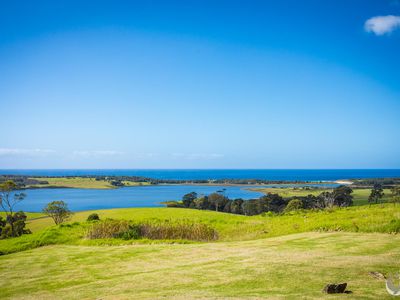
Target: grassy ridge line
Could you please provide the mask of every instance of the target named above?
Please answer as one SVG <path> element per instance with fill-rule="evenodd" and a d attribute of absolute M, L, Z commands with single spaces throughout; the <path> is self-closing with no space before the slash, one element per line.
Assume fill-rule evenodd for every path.
<path fill-rule="evenodd" d="M 240 241 L 266 238 L 313 231 L 339 231 L 373 233 L 400 233 L 400 207 L 389 204 L 381 205 L 353 207 L 321 211 L 310 211 L 298 212 L 287 215 L 255 216 L 249 217 L 238 215 L 188 209 L 168 208 L 141 208 L 104 210 L 85 212 L 80 212 L 74 215 L 72 221 L 84 221 L 90 213 L 95 212 L 99 214 L 102 219 L 108 218 L 132 220 L 136 222 L 157 222 L 165 220 L 177 222 L 182 221 L 198 222 L 211 226 L 217 230 L 221 241 Z M 113 239 L 109 240 L 87 240 L 83 239 L 85 232 L 90 224 L 84 222 L 75 225 L 53 226 L 51 219 L 33 219 L 28 226 L 33 230 L 34 234 L 7 240 L 0 240 L 0 252 L 4 254 L 21 251 L 45 245 L 56 244 L 89 245 L 147 243 L 162 243 L 166 241 L 128 240 Z"/>
<path fill-rule="evenodd" d="M 324 298 L 335 299 L 339 296 L 324 296 L 320 291 L 327 282 L 347 282 L 352 294 L 342 295 L 338 298 L 355 299 L 391 299 L 385 289 L 384 282 L 371 278 L 367 272 L 376 271 L 384 273 L 397 272 L 400 259 L 400 236 L 392 236 L 381 234 L 342 233 L 305 233 L 275 238 L 237 242 L 209 243 L 190 245 L 161 245 L 163 244 L 107 247 L 89 247 L 61 245 L 41 248 L 0 257 L 0 272 L 2 274 L 0 299 L 172 299 L 261 299 L 319 299 Z"/>
<path fill-rule="evenodd" d="M 40 212 L 24 212 L 24 213 L 27 217 L 28 222 L 29 220 L 33 220 L 39 218 L 46 217 L 46 215 Z M 0 211 L 0 217 L 6 218 L 6 214 L 2 211 Z"/>

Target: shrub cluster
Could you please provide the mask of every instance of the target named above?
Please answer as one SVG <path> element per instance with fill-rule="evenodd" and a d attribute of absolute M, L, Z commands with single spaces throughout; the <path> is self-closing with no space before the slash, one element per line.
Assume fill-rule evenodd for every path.
<path fill-rule="evenodd" d="M 97 213 L 93 213 L 91 214 L 87 217 L 87 221 L 96 221 L 100 220 L 100 218 L 98 214 Z"/>
<path fill-rule="evenodd" d="M 91 239 L 113 238 L 132 239 L 146 238 L 156 240 L 164 239 L 183 240 L 206 241 L 218 240 L 218 234 L 215 229 L 205 224 L 188 222 L 156 222 L 136 223 L 124 220 L 115 220 L 107 219 L 107 220 L 93 224 L 86 234 L 86 238 Z"/>
<path fill-rule="evenodd" d="M 3 219 L 0 215 L 0 239 L 3 239 L 12 237 L 16 237 L 20 236 L 24 234 L 30 234 L 31 232 L 30 230 L 25 228 L 27 216 L 21 211 L 17 212 L 12 215 L 7 215 L 6 219 Z"/>

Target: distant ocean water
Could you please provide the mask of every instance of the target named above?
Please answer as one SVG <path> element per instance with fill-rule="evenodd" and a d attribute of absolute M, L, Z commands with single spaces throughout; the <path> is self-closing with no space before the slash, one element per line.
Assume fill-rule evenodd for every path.
<path fill-rule="evenodd" d="M 194 180 L 195 179 L 201 180 L 212 179 L 248 179 L 277 180 L 294 181 L 298 180 L 307 181 L 322 181 L 357 178 L 381 178 L 400 177 L 400 169 L 24 169 L 6 170 L 0 171 L 1 176 L 6 174 L 21 175 L 44 176 L 79 176 L 86 175 L 131 176 L 140 176 L 159 179 Z"/>

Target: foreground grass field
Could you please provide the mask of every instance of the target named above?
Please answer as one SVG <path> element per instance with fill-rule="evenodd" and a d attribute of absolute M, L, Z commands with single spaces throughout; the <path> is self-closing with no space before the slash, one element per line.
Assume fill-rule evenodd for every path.
<path fill-rule="evenodd" d="M 52 220 L 39 213 L 29 214 L 28 226 L 34 234 L 0 241 L 0 299 L 200 299 L 322 299 L 390 299 L 383 282 L 371 277 L 368 272 L 396 272 L 400 270 L 400 227 L 400 207 L 392 204 L 361 206 L 320 211 L 299 211 L 283 215 L 266 214 L 252 217 L 208 211 L 174 208 L 132 208 L 76 212 L 68 223 L 58 226 L 53 225 Z M 169 222 L 188 221 L 210 225 L 219 232 L 219 241 L 206 243 L 178 240 L 161 240 L 85 239 L 86 232 L 93 224 L 85 221 L 88 215 L 97 212 L 103 220 L 107 218 L 131 220 L 138 222 L 164 221 Z M 338 296 L 324 295 L 321 291 L 326 283 L 347 282 L 351 293 Z"/>
<path fill-rule="evenodd" d="M 95 178 L 77 177 L 47 177 L 43 178 L 37 177 L 32 179 L 43 181 L 47 181 L 49 184 L 36 184 L 27 187 L 42 188 L 48 188 L 52 187 L 63 188 L 61 187 L 70 188 L 95 189 L 112 189 L 117 188 L 111 184 L 110 181 L 104 180 L 96 180 Z M 147 185 L 150 183 L 145 182 L 141 182 L 123 181 L 125 186 L 130 186 Z"/>
<path fill-rule="evenodd" d="M 398 271 L 400 267 L 400 236 L 381 234 L 341 233 L 305 233 L 266 239 L 248 241 L 195 244 L 112 246 L 79 246 L 61 245 L 44 247 L 0 257 L 0 274 L 2 274 L 0 299 L 160 299 L 164 298 L 183 299 L 203 298 L 210 299 L 261 299 L 391 299 L 385 290 L 384 283 L 369 276 L 368 272 L 375 271 L 384 273 Z M 321 291 L 324 285 L 333 282 L 347 282 L 352 294 L 333 296 L 324 296 Z"/>

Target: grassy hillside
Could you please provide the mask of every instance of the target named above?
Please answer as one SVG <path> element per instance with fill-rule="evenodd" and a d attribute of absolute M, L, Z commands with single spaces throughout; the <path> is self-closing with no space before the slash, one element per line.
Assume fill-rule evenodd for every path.
<path fill-rule="evenodd" d="M 92 247 L 63 245 L 44 247 L 0 257 L 0 274 L 2 274 L 0 299 L 158 299 L 165 298 L 184 299 L 203 298 L 212 299 L 237 298 L 256 299 L 322 299 L 391 299 L 385 290 L 384 283 L 369 276 L 368 272 L 375 271 L 384 273 L 398 271 L 400 256 L 400 236 L 378 234 L 342 233 L 305 233 L 268 239 L 237 242 L 168 245 L 164 244 L 103 247 L 97 246 Z M 321 291 L 324 285 L 332 282 L 347 282 L 352 294 L 324 297 Z"/>
<path fill-rule="evenodd" d="M 28 187 L 40 188 L 47 187 L 60 187 L 73 188 L 94 189 L 112 189 L 117 187 L 111 185 L 110 181 L 104 180 L 96 180 L 95 178 L 79 177 L 48 177 L 42 178 L 36 177 L 35 180 L 46 181 L 49 183 L 47 184 L 36 184 Z M 147 185 L 150 184 L 146 182 L 140 183 L 142 182 L 123 181 L 126 186 L 130 186 Z"/>
<path fill-rule="evenodd" d="M 375 232 L 386 233 L 400 233 L 400 207 L 389 204 L 344 208 L 337 208 L 332 210 L 318 211 L 304 211 L 283 215 L 246 216 L 189 209 L 169 208 L 139 208 L 102 210 L 76 213 L 69 223 L 74 225 L 54 226 L 50 218 L 40 218 L 29 221 L 28 227 L 35 233 L 8 240 L 0 240 L 0 253 L 10 253 L 52 244 L 88 245 L 111 244 L 116 245 L 138 243 L 150 243 L 146 240 L 124 240 L 116 239 L 104 241 L 100 240 L 87 240 L 83 238 L 87 229 L 90 224 L 84 222 L 90 213 L 95 212 L 99 214 L 102 219 L 110 218 L 132 220 L 136 222 L 169 221 L 169 222 L 186 221 L 206 224 L 216 229 L 219 234 L 219 241 L 240 241 L 265 238 L 312 231 L 326 232 L 339 231 L 371 233 Z M 151 241 L 151 243 L 159 243 L 165 241 Z"/>
<path fill-rule="evenodd" d="M 97 213 L 103 219 L 108 218 L 141 221 L 156 219 L 163 220 L 188 220 L 205 223 L 214 226 L 221 234 L 221 238 L 229 240 L 233 239 L 237 240 L 242 239 L 260 238 L 313 230 L 320 228 L 351 231 L 359 230 L 366 232 L 390 232 L 389 224 L 396 225 L 398 219 L 400 223 L 400 206 L 395 206 L 392 204 L 384 204 L 382 205 L 362 206 L 358 207 L 336 208 L 331 210 L 315 211 L 303 211 L 295 212 L 283 215 L 272 215 L 247 216 L 200 210 L 177 208 L 134 208 L 99 210 L 78 212 L 73 215 L 70 222 L 80 222 L 85 221 L 88 215 L 92 213 Z M 46 217 L 40 218 L 28 220 L 28 228 L 35 232 L 54 225 L 52 220 Z M 385 226 L 389 226 L 387 230 L 381 229 Z M 41 213 L 36 215 L 43 216 Z"/>

